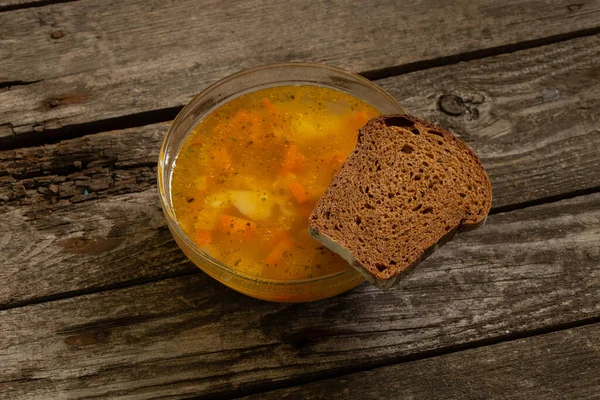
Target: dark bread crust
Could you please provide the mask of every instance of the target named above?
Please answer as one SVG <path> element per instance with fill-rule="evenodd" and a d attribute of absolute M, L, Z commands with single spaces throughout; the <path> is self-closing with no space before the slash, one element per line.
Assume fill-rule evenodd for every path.
<path fill-rule="evenodd" d="M 360 130 L 356 149 L 348 158 L 318 203 L 309 220 L 309 231 L 314 238 L 342 256 L 376 286 L 389 287 L 407 274 L 438 247 L 450 240 L 455 233 L 476 228 L 483 225 L 491 207 L 492 194 L 491 183 L 479 159 L 460 138 L 431 123 L 412 116 L 400 115 L 386 115 L 371 120 Z"/>

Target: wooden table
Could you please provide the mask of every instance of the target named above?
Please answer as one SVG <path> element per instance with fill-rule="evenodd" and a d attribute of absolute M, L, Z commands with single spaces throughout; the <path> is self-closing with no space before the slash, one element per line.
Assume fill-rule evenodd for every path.
<path fill-rule="evenodd" d="M 600 0 L 516 0 L 369 2 L 307 0 L 289 3 L 258 1 L 0 0 L 0 399 L 192 398 L 313 399 L 425 399 L 470 398 L 579 399 L 600 398 Z M 336 298 L 309 304 L 273 304 L 245 297 L 208 278 L 183 256 L 165 226 L 156 191 L 156 158 L 168 124 L 182 106 L 207 85 L 235 71 L 262 64 L 288 61 L 324 62 L 364 74 L 394 95 L 410 112 L 436 122 L 463 137 L 481 157 L 495 187 L 492 213 L 484 229 L 460 235 L 392 290 L 378 290 L 366 284 Z"/>

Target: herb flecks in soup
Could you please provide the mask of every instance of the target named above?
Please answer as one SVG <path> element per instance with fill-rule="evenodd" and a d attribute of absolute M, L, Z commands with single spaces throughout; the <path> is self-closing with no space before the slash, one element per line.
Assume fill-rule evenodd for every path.
<path fill-rule="evenodd" d="M 371 118 L 380 114 L 375 108 L 352 96 L 336 90 L 314 86 L 281 86 L 251 92 L 228 102 L 208 115 L 194 128 L 179 152 L 172 178 L 173 202 L 177 220 L 188 236 L 202 249 L 216 259 L 238 271 L 258 277 L 285 280 L 314 278 L 349 269 L 346 262 L 311 238 L 307 232 L 308 218 L 317 201 L 329 184 L 333 175 L 356 145 L 358 129 Z"/>

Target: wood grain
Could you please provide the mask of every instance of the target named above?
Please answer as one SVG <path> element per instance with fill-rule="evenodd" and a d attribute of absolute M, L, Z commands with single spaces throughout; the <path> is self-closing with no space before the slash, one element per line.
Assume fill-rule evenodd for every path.
<path fill-rule="evenodd" d="M 600 385 L 600 323 L 588 326 L 502 343 L 495 345 L 397 365 L 349 375 L 289 389 L 279 390 L 247 397 L 243 399 L 284 399 L 288 400 L 343 399 L 377 400 L 382 399 L 464 399 L 490 399 L 494 398 L 511 399 L 597 399 Z"/>
<path fill-rule="evenodd" d="M 20 254 L 18 258 L 6 257 L 10 267 L 0 269 L 0 305 L 5 307 L 63 293 L 131 283 L 193 271 L 170 239 L 162 218 L 156 192 L 147 190 L 156 187 L 155 165 L 166 123 L 86 136 L 52 145 L 0 152 L 0 213 L 0 219 L 8 229 L 10 241 L 0 247 L 0 254 Z M 382 86 L 399 97 L 403 96 L 413 113 L 436 121 L 461 135 L 480 155 L 491 177 L 494 189 L 494 207 L 502 207 L 600 187 L 600 128 L 600 79 L 589 80 L 599 70 L 593 63 L 600 55 L 599 38 L 590 37 L 521 52 L 413 73 L 382 81 Z M 450 116 L 440 110 L 439 99 L 446 95 L 459 96 L 463 109 L 460 116 Z M 89 253 L 81 250 L 75 258 L 64 254 L 64 238 L 90 242 Z M 560 97 L 543 102 L 539 96 L 555 87 Z M 115 248 L 93 244 L 107 241 L 119 245 Z M 125 265 L 121 261 L 126 254 L 140 255 L 128 259 Z M 35 276 L 43 285 L 30 282 L 29 276 Z M 161 255 L 161 251 L 169 254 L 166 260 Z M 496 134 L 501 126 L 504 130 L 500 136 Z"/>
<path fill-rule="evenodd" d="M 349 366 L 363 370 L 423 352 L 514 335 L 600 316 L 600 193 L 491 216 L 483 229 L 459 235 L 396 287 L 385 292 L 364 284 L 341 296 L 315 303 L 283 305 L 255 300 L 233 292 L 203 274 L 199 274 L 29 306 L 0 311 L 0 353 L 4 362 L 0 363 L 0 397 L 50 398 L 114 397 L 132 399 L 235 393 L 289 380 L 321 378 L 348 371 Z"/>
<path fill-rule="evenodd" d="M 109 1 L 82 0 L 76 2 L 13 11 L 0 14 L 0 86 L 6 86 L 0 93 L 0 138 L 5 145 L 20 135 L 31 140 L 39 138 L 42 134 L 99 120 L 112 119 L 153 110 L 182 106 L 209 83 L 241 69 L 273 62 L 302 61 L 324 62 L 355 71 L 371 70 L 417 62 L 544 38 L 568 34 L 573 31 L 597 28 L 600 5 L 599 0 L 559 0 L 463 1 L 451 4 L 441 0 L 398 4 L 394 1 L 374 2 L 368 6 L 352 1 L 321 2 L 316 0 L 291 3 L 282 8 L 280 2 L 248 1 L 227 2 L 208 0 L 201 3 L 192 0 L 158 1 L 113 0 Z"/>
<path fill-rule="evenodd" d="M 28 207 L 35 210 L 63 208 L 73 204 L 109 197 L 116 194 L 140 192 L 156 186 L 158 152 L 168 128 L 168 123 L 160 123 L 137 128 L 95 134 L 51 145 L 6 151 L 0 151 L 0 212 L 5 211 L 14 206 Z"/>
<path fill-rule="evenodd" d="M 119 283 L 133 284 L 160 277 L 166 277 L 174 273 L 183 274 L 196 272 L 196 268 L 189 262 L 174 242 L 163 218 L 156 190 L 152 189 L 133 195 L 112 196 L 105 201 L 76 204 L 71 207 L 37 212 L 21 207 L 0 215 L 4 229 L 0 235 L 0 263 L 3 267 L 1 274 L 6 280 L 0 289 L 0 303 L 2 308 L 71 292 L 83 290 L 96 290 Z"/>

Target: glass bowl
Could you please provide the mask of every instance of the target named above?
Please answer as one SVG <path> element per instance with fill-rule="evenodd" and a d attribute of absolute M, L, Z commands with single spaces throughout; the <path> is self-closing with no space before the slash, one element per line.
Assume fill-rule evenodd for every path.
<path fill-rule="evenodd" d="M 176 242 L 189 259 L 203 271 L 220 282 L 241 293 L 264 300 L 279 302 L 302 302 L 318 300 L 334 296 L 354 288 L 365 279 L 360 273 L 349 266 L 348 270 L 321 277 L 299 280 L 281 280 L 267 279 L 242 273 L 210 256 L 198 248 L 178 224 L 173 207 L 171 195 L 171 177 L 178 153 L 186 138 L 192 130 L 204 117 L 223 104 L 246 93 L 269 87 L 285 85 L 309 85 L 325 87 L 348 93 L 368 103 L 383 113 L 405 113 L 404 109 L 392 96 L 370 81 L 358 75 L 328 65 L 301 63 L 286 63 L 262 66 L 237 73 L 223 79 L 204 90 L 186 105 L 171 124 L 160 151 L 158 165 L 158 183 L 160 200 L 167 224 Z"/>

